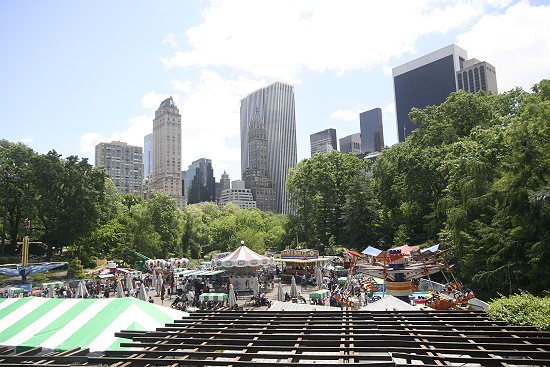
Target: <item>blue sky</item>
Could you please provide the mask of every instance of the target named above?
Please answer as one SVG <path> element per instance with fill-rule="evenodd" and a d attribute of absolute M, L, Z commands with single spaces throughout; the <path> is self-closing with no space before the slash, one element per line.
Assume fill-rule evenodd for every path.
<path fill-rule="evenodd" d="M 22 141 L 41 154 L 53 149 L 65 157 L 75 155 L 94 161 L 94 147 L 97 143 L 118 140 L 142 146 L 144 135 L 151 132 L 154 112 L 164 98 L 172 95 L 182 114 L 182 169 L 198 158 L 212 159 L 217 181 L 225 169 L 233 180 L 240 178 L 239 101 L 246 95 L 275 81 L 282 81 L 295 85 L 298 160 L 310 157 L 309 135 L 328 128 L 336 129 L 338 138 L 359 132 L 359 113 L 377 106 L 383 110 L 385 144 L 390 146 L 397 142 L 391 68 L 453 43 L 465 49 L 470 57 L 491 63 L 496 67 L 499 92 L 519 86 L 529 91 L 533 84 L 550 75 L 550 1 L 464 0 L 445 1 L 283 0 L 77 1 L 54 0 L 50 1 L 4 0 L 0 3 L 0 137 L 13 142 Z"/>

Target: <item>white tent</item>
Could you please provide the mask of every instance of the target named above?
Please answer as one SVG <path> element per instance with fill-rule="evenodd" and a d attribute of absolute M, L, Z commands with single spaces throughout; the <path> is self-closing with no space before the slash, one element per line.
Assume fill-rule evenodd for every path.
<path fill-rule="evenodd" d="M 130 342 L 130 340 L 115 337 L 115 333 L 124 330 L 145 330 L 151 331 L 189 315 L 185 312 L 140 301 L 133 297 L 105 299 L 54 299 L 34 297 L 0 299 L 0 345 L 15 347 L 17 353 L 39 346 L 46 350 L 65 351 L 76 347 L 89 348 L 91 352 L 127 349 L 119 347 L 121 342 Z"/>

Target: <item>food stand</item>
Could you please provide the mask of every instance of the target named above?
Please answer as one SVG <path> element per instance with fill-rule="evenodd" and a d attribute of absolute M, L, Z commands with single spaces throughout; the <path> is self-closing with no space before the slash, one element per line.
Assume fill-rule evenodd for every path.
<path fill-rule="evenodd" d="M 286 283 L 290 283 L 292 277 L 296 276 L 301 279 L 305 273 L 308 282 L 315 277 L 315 267 L 319 265 L 322 269 L 330 262 L 330 258 L 319 256 L 318 250 L 306 249 L 289 249 L 281 251 L 281 259 L 275 259 L 276 262 L 282 263 L 281 280 Z"/>

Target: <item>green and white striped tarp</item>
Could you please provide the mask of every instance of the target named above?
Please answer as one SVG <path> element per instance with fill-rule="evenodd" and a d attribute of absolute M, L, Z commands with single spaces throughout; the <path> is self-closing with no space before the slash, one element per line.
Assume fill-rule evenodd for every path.
<path fill-rule="evenodd" d="M 115 337 L 115 333 L 124 330 L 148 330 L 153 331 L 157 328 L 189 315 L 184 312 L 165 307 L 158 306 L 132 297 L 105 299 L 55 299 L 35 297 L 0 299 L 0 345 L 15 347 L 17 353 L 39 346 L 46 350 L 65 351 L 76 347 L 89 348 L 91 352 L 99 352 L 107 350 L 121 350 L 120 343 L 131 340 Z"/>
<path fill-rule="evenodd" d="M 315 291 L 310 293 L 309 295 L 311 299 L 324 299 L 330 297 L 330 291 L 326 289 L 322 289 L 322 290 Z"/>
<path fill-rule="evenodd" d="M 228 299 L 228 294 L 226 293 L 204 293 L 200 295 L 199 298 L 202 301 L 227 301 Z"/>

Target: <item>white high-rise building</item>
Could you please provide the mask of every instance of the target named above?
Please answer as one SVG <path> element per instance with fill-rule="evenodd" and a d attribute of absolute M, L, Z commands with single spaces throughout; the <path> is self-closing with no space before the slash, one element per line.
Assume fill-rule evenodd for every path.
<path fill-rule="evenodd" d="M 267 164 L 271 177 L 275 184 L 277 200 L 277 213 L 290 213 L 290 207 L 286 190 L 286 181 L 290 168 L 294 168 L 297 163 L 296 129 L 294 87 L 291 85 L 280 82 L 276 82 L 266 87 L 258 90 L 241 100 L 240 107 L 241 164 L 241 175 L 250 166 L 249 157 L 249 123 L 254 117 L 257 111 L 267 130 Z"/>
<path fill-rule="evenodd" d="M 146 177 L 150 175 L 152 171 L 152 167 L 153 161 L 152 162 L 153 144 L 153 134 L 151 133 L 147 134 L 144 138 L 143 154 L 144 174 L 145 178 Z"/>
<path fill-rule="evenodd" d="M 181 116 L 177 107 L 171 97 L 163 101 L 155 113 L 155 118 L 153 121 L 153 169 L 151 188 L 161 191 L 167 194 L 176 201 L 179 208 L 183 209 L 185 206 L 185 202 L 182 192 L 181 165 Z"/>

